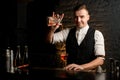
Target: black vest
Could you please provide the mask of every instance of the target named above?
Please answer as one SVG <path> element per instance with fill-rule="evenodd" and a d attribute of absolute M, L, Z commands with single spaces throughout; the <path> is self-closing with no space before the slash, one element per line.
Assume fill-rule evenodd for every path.
<path fill-rule="evenodd" d="M 67 62 L 68 64 L 72 63 L 81 64 L 87 63 L 91 61 L 96 58 L 95 54 L 94 53 L 94 48 L 95 42 L 94 37 L 95 29 L 94 29 L 90 27 L 88 30 L 88 31 L 85 37 L 81 43 L 82 44 L 78 45 L 77 40 L 75 36 L 76 34 L 76 28 L 72 28 L 69 33 L 66 41 L 66 51 L 68 54 Z"/>

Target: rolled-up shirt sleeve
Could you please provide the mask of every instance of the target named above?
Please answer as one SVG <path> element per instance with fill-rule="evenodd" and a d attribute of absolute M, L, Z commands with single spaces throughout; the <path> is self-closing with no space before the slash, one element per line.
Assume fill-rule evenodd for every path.
<path fill-rule="evenodd" d="M 95 55 L 99 57 L 105 57 L 105 48 L 104 37 L 102 33 L 100 31 L 96 30 L 95 33 Z"/>
<path fill-rule="evenodd" d="M 65 29 L 61 31 L 54 33 L 53 39 L 52 41 L 53 45 L 54 43 L 66 41 L 68 34 L 70 30 L 68 27 L 67 29 Z"/>

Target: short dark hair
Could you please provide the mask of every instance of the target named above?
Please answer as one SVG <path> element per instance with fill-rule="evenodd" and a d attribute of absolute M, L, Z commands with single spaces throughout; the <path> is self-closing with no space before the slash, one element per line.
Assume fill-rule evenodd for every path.
<path fill-rule="evenodd" d="M 88 11 L 89 12 L 87 7 L 86 4 L 77 4 L 79 5 L 75 6 L 74 11 L 75 12 L 79 10 L 84 9 Z"/>

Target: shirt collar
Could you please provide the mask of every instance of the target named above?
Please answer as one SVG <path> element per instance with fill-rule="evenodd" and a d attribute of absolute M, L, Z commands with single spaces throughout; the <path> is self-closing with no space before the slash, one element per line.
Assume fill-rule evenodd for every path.
<path fill-rule="evenodd" d="M 77 32 L 81 32 L 86 34 L 88 29 L 89 29 L 89 25 L 86 25 L 86 26 L 82 28 L 78 28 L 77 31 Z"/>

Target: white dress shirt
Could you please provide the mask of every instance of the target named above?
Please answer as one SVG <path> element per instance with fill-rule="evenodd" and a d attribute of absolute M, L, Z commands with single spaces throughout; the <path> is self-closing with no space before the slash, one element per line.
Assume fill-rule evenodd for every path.
<path fill-rule="evenodd" d="M 95 48 L 95 52 L 94 50 L 96 57 L 97 55 L 101 55 L 105 56 L 105 50 L 104 39 L 103 35 L 99 30 L 95 30 L 95 35 L 94 33 L 95 37 L 94 35 L 95 43 L 95 47 L 94 45 Z M 61 42 L 66 41 L 68 34 L 70 30 L 70 28 L 67 28 L 59 32 L 56 32 L 53 37 L 53 44 L 57 42 Z M 84 27 L 80 29 L 76 30 L 76 39 L 77 37 L 78 32 L 79 33 L 78 40 L 77 38 L 78 41 L 79 46 L 80 45 L 85 36 L 86 35 L 89 28 L 88 24 L 87 26 Z"/>

